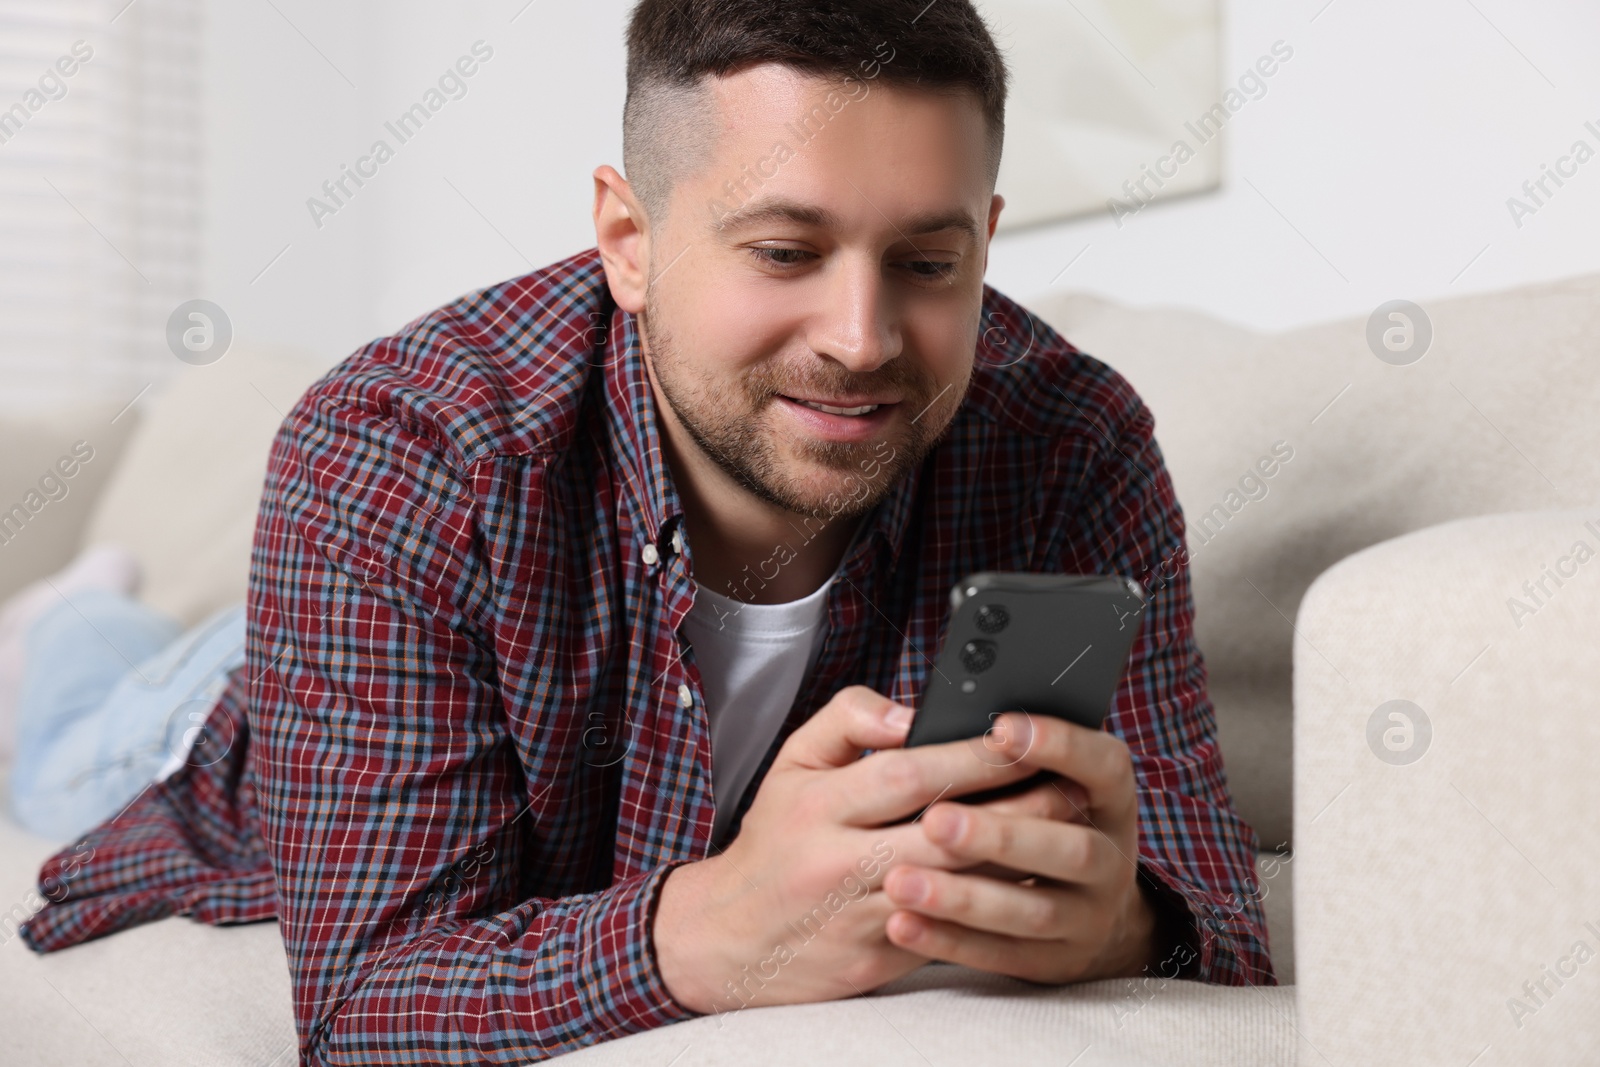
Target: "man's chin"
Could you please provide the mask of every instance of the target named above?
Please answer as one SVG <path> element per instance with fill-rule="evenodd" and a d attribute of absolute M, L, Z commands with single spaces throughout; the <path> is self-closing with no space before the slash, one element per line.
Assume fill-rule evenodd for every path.
<path fill-rule="evenodd" d="M 707 420 L 699 425 L 716 428 L 706 433 L 687 420 L 680 419 L 705 454 L 759 499 L 790 512 L 813 519 L 852 519 L 870 511 L 914 461 L 915 436 L 897 424 L 881 435 L 863 441 L 837 441 L 810 434 L 792 424 L 785 413 L 768 409 L 734 423 Z"/>
<path fill-rule="evenodd" d="M 820 463 L 813 459 L 789 457 L 790 476 L 784 495 L 790 502 L 789 509 L 810 517 L 848 519 L 859 517 L 872 509 L 892 488 L 897 465 L 889 461 L 895 454 L 894 448 L 885 442 L 874 448 L 871 444 L 861 447 L 858 459 L 843 463 Z"/>

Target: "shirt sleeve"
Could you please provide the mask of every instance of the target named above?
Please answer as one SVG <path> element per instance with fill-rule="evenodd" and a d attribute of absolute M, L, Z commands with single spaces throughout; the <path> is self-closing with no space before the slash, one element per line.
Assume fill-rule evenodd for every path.
<path fill-rule="evenodd" d="M 477 503 L 496 459 L 469 464 L 437 441 L 443 435 L 393 401 L 358 403 L 323 386 L 302 397 L 274 440 L 256 530 L 248 607 L 250 707 L 262 833 L 276 880 L 302 1063 L 332 1065 L 528 1062 L 696 1014 L 669 997 L 654 957 L 650 930 L 661 884 L 677 860 L 574 896 L 547 893 L 556 876 L 541 870 L 531 800 L 558 783 L 528 779 L 497 684 L 495 589 L 514 579 L 498 571 Z M 602 862 L 589 868 L 609 870 L 611 842 L 598 842 Z M 536 495 L 536 478 L 520 488 Z"/>
<path fill-rule="evenodd" d="M 1059 444 L 1054 468 L 1079 489 L 1065 505 L 1073 509 L 1065 550 L 1054 555 L 1063 573 L 1116 574 L 1137 579 L 1146 598 L 1132 607 L 1143 623 L 1105 727 L 1129 745 L 1139 789 L 1139 879 L 1151 893 L 1166 930 L 1186 943 L 1164 948 L 1159 974 L 1228 985 L 1275 984 L 1255 872 L 1256 837 L 1232 806 L 1207 687 L 1206 668 L 1193 634 L 1193 609 L 1184 518 L 1155 437 L 1153 416 L 1125 383 L 1119 383 L 1127 400 L 1119 421 L 1104 416 L 1109 404 L 1084 417 L 1089 426 Z"/>

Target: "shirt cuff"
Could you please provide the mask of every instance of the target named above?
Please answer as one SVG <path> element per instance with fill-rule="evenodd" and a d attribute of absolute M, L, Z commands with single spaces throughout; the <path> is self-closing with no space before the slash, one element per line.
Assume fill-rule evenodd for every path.
<path fill-rule="evenodd" d="M 581 947 L 576 985 L 583 1002 L 583 1016 L 592 1021 L 594 1032 L 608 1038 L 646 1030 L 700 1015 L 673 999 L 665 983 L 654 948 L 653 926 L 662 886 L 671 870 L 693 860 L 671 860 L 604 890 L 601 897 L 609 897 L 608 905 L 593 909 L 581 925 L 577 938 Z"/>
<path fill-rule="evenodd" d="M 1235 906 L 1229 907 L 1178 878 L 1163 867 L 1141 859 L 1138 866 L 1138 879 L 1148 889 L 1158 916 L 1157 937 L 1162 940 L 1153 969 L 1158 977 L 1187 979 L 1223 985 L 1276 985 L 1277 981 L 1265 948 L 1258 903 L 1254 915 L 1245 914 L 1250 903 L 1229 895 Z"/>

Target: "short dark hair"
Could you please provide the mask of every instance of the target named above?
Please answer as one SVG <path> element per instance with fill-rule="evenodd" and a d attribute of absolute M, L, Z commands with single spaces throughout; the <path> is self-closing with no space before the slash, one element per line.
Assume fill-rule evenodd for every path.
<path fill-rule="evenodd" d="M 627 95 L 623 120 L 624 166 L 630 183 L 650 218 L 663 220 L 673 184 L 711 156 L 716 135 L 705 78 L 725 76 L 755 63 L 776 62 L 814 75 L 863 78 L 863 72 L 897 86 L 976 94 L 987 122 L 990 182 L 997 177 L 1003 142 L 1008 73 L 1002 54 L 970 0 L 692 0 L 638 0 L 627 29 Z M 875 50 L 885 42 L 892 51 L 889 60 Z"/>

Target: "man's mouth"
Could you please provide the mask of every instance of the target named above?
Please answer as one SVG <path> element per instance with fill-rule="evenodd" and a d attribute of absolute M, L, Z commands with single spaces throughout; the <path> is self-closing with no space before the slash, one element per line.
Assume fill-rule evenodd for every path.
<path fill-rule="evenodd" d="M 866 414 L 877 409 L 879 405 L 875 404 L 863 405 L 855 407 L 835 407 L 816 402 L 801 400 L 797 402 L 817 410 L 836 415 L 856 416 Z"/>
<path fill-rule="evenodd" d="M 784 411 L 811 435 L 838 442 L 866 442 L 878 437 L 894 419 L 900 398 L 862 396 L 826 399 L 793 397 L 780 394 L 776 399 L 776 406 Z"/>
<path fill-rule="evenodd" d="M 861 416 L 869 414 L 881 407 L 897 402 L 890 400 L 848 402 L 850 401 L 823 401 L 783 395 L 783 398 L 810 408 L 830 414 L 845 416 Z"/>

